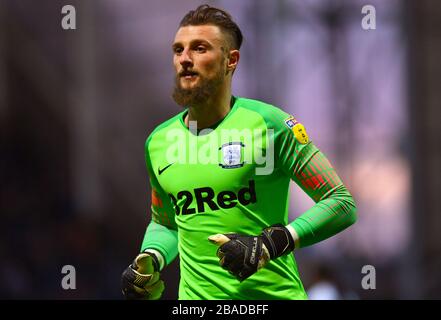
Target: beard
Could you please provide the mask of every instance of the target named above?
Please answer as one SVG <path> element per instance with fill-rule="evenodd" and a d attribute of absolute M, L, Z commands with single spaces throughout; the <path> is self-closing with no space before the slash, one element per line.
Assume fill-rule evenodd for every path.
<path fill-rule="evenodd" d="M 180 79 L 180 75 L 178 74 L 175 79 L 175 85 L 172 96 L 175 102 L 179 105 L 183 107 L 195 106 L 200 105 L 207 102 L 212 95 L 218 91 L 224 81 L 225 77 L 224 73 L 220 70 L 214 77 L 210 78 L 205 78 L 198 74 L 199 80 L 198 84 L 192 88 L 188 89 L 184 89 L 181 85 Z"/>

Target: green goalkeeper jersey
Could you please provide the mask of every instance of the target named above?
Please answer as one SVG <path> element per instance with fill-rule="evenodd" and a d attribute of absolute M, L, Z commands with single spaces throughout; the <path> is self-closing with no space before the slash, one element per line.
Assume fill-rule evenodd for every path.
<path fill-rule="evenodd" d="M 290 181 L 294 180 L 317 204 L 291 223 L 298 236 L 296 247 L 303 247 L 322 240 L 337 233 L 355 221 L 355 207 L 351 196 L 325 157 L 309 139 L 303 126 L 293 117 L 280 109 L 256 100 L 233 97 L 231 109 L 224 119 L 211 128 L 200 131 L 191 123 L 188 128 L 184 122 L 187 109 L 157 127 L 147 139 L 145 149 L 147 166 L 152 190 L 152 219 L 147 230 L 141 249 L 154 249 L 160 252 L 169 264 L 179 252 L 180 270 L 179 299 L 307 299 L 293 254 L 286 255 L 270 261 L 266 266 L 241 283 L 220 266 L 216 255 L 217 247 L 207 240 L 210 235 L 221 233 L 237 233 L 247 235 L 259 235 L 264 228 L 277 223 L 288 224 L 289 190 Z"/>

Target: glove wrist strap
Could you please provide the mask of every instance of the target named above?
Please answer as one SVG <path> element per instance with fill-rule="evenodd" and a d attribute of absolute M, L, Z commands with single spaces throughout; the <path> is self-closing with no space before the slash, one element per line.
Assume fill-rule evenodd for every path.
<path fill-rule="evenodd" d="M 154 270 L 155 272 L 160 271 L 160 265 L 157 255 L 153 253 L 154 254 L 150 254 L 152 258 L 152 262 L 154 267 Z"/>
<path fill-rule="evenodd" d="M 276 224 L 264 229 L 261 235 L 262 236 L 262 240 L 268 250 L 271 259 L 274 259 L 284 255 L 294 250 L 295 246 L 295 242 L 287 228 L 281 224 Z"/>

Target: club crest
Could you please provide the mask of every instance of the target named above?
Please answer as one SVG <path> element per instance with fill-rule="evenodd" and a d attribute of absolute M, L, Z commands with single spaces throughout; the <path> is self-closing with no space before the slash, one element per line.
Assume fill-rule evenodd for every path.
<path fill-rule="evenodd" d="M 222 157 L 223 163 L 219 163 L 219 167 L 220 166 L 225 169 L 238 168 L 243 166 L 244 165 L 242 148 L 246 146 L 241 142 L 230 142 L 225 144 L 224 144 L 218 149 L 222 151 Z"/>

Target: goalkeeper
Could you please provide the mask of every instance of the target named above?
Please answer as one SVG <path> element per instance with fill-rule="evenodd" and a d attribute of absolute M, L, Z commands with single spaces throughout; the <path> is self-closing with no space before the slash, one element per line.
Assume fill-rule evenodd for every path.
<path fill-rule="evenodd" d="M 325 156 L 310 140 L 303 125 L 292 116 L 278 108 L 260 101 L 233 96 L 231 92 L 232 76 L 239 62 L 242 39 L 241 31 L 228 13 L 219 9 L 204 5 L 188 13 L 181 21 L 173 43 L 173 59 L 176 75 L 173 98 L 184 110 L 158 127 L 148 137 L 145 147 L 146 164 L 152 190 L 152 218 L 148 225 L 139 254 L 122 274 L 122 289 L 126 299 L 159 299 L 165 288 L 159 273 L 179 255 L 180 267 L 179 299 L 307 299 L 292 252 L 319 242 L 339 233 L 356 221 L 356 208 L 351 195 Z M 291 180 L 298 184 L 314 201 L 314 205 L 294 220 L 288 222 L 289 185 Z"/>

